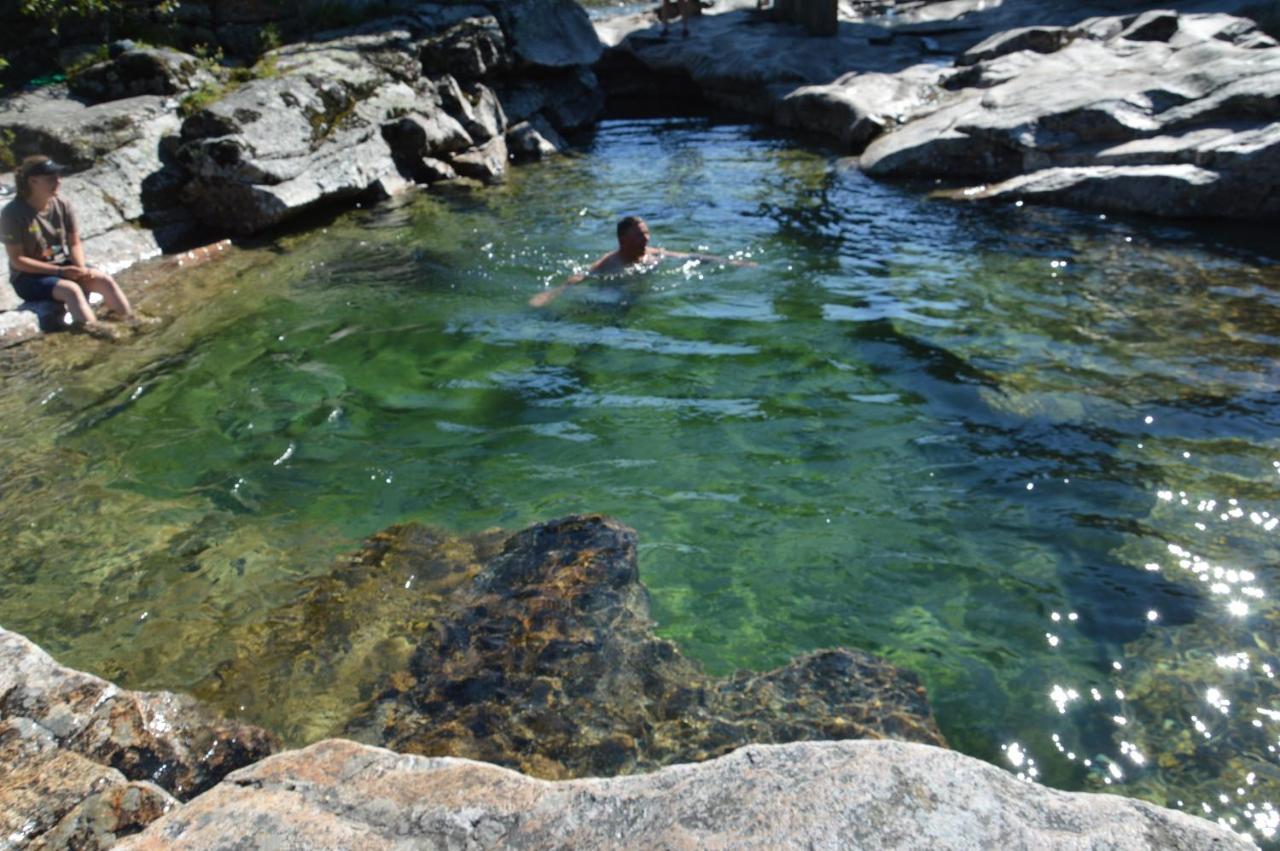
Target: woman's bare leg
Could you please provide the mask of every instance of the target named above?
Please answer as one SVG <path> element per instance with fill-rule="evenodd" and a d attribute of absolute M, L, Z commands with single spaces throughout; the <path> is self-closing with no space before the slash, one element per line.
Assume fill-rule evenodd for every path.
<path fill-rule="evenodd" d="M 51 293 L 54 300 L 64 304 L 71 315 L 74 325 L 87 325 L 95 322 L 95 318 L 84 292 L 78 284 L 67 280 L 63 280 L 55 285 Z"/>
<path fill-rule="evenodd" d="M 103 297 L 107 307 L 119 318 L 129 318 L 133 312 L 131 306 L 116 281 L 110 276 L 95 269 L 90 269 L 91 275 L 83 284 L 85 290 L 100 293 Z"/>

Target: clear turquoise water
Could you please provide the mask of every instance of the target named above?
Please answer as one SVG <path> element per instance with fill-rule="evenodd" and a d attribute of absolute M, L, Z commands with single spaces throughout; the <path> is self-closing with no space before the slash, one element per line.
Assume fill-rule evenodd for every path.
<path fill-rule="evenodd" d="M 1272 261 L 1235 240 L 1178 226 L 1024 207 L 973 207 L 929 200 L 916 189 L 875 184 L 826 154 L 744 128 L 695 122 L 607 122 L 578 156 L 518 169 L 503 189 L 440 194 L 346 216 L 145 292 L 150 308 L 174 318 L 163 330 L 111 347 L 63 337 L 7 354 L 4 364 L 1 510 L 0 623 L 29 635 L 65 660 L 139 687 L 192 688 L 226 658 L 232 632 L 262 624 L 370 532 L 410 518 L 455 530 L 513 527 L 575 511 L 605 511 L 636 527 L 659 630 L 715 672 L 776 666 L 802 651 L 839 644 L 871 649 L 922 674 L 944 731 L 954 746 L 1060 788 L 1118 789 L 1267 834 L 1277 787 L 1274 571 L 1276 561 L 1280 276 Z M 754 259 L 755 268 L 669 262 L 650 274 L 577 288 L 539 312 L 526 299 L 611 248 L 613 221 L 630 212 L 647 217 L 657 245 Z M 268 701 L 224 708 L 287 730 L 291 721 Z"/>

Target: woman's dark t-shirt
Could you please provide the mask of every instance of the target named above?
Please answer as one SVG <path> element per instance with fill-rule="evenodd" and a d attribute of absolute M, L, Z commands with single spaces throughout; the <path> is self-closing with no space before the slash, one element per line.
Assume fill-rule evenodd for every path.
<path fill-rule="evenodd" d="M 38 212 L 20 196 L 8 204 L 0 212 L 0 237 L 6 245 L 21 245 L 21 256 L 57 264 L 64 264 L 71 261 L 70 246 L 78 230 L 77 219 L 69 203 L 60 198 L 54 197 L 44 212 Z M 10 266 L 10 275 L 18 273 Z"/>

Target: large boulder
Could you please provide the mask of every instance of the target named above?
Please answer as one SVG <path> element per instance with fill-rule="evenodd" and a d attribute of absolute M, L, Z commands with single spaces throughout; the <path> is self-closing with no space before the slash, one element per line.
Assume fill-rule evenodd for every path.
<path fill-rule="evenodd" d="M 506 132 L 507 117 L 499 100 L 492 90 L 481 83 L 472 83 L 465 91 L 451 75 L 445 75 L 437 83 L 436 89 L 442 104 L 447 113 L 456 119 L 475 143 L 482 144 Z"/>
<path fill-rule="evenodd" d="M 445 23 L 441 32 L 433 34 L 422 40 L 419 50 L 419 56 L 424 72 L 432 76 L 448 73 L 466 81 L 488 78 L 507 72 L 516 62 L 499 21 L 482 8 L 477 8 L 461 21 Z"/>
<path fill-rule="evenodd" d="M 36 153 L 48 155 L 77 171 L 91 169 L 105 156 L 124 147 L 141 142 L 155 145 L 157 137 L 156 121 L 172 121 L 173 107 L 164 97 L 152 95 L 137 96 L 90 106 L 68 97 L 65 89 L 51 88 L 7 99 L 0 113 L 0 131 L 10 137 L 9 146 L 17 158 Z"/>
<path fill-rule="evenodd" d="M 1005 40 L 989 39 L 966 55 L 974 63 L 943 82 L 935 101 L 871 143 L 861 155 L 861 167 L 872 175 L 942 178 L 980 184 L 956 195 L 971 199 L 1010 197 L 1170 216 L 1264 217 L 1280 214 L 1280 198 L 1269 188 L 1278 185 L 1276 120 L 1280 119 L 1280 47 L 1247 20 L 1221 14 L 1181 15 L 1171 12 L 1149 12 L 1141 15 L 1089 19 L 1063 32 L 1022 30 Z M 1027 49 L 1004 52 L 1009 44 L 1027 44 Z"/>
<path fill-rule="evenodd" d="M 180 95 L 215 82 L 215 76 L 200 60 L 191 55 L 167 48 L 134 47 L 109 60 L 95 64 L 71 76 L 69 84 L 72 93 L 93 103 L 116 100 L 141 95 Z"/>
<path fill-rule="evenodd" d="M 391 30 L 286 47 L 271 56 L 273 74 L 251 81 L 185 119 L 178 159 L 193 178 L 184 191 L 187 203 L 208 226 L 230 233 L 251 233 L 274 225 L 318 204 L 376 193 L 403 176 L 396 159 L 403 163 L 450 148 L 471 147 L 440 114 L 443 109 L 434 88 L 415 76 L 414 42 L 408 31 Z M 407 152 L 419 140 L 413 126 L 421 131 L 421 151 Z M 388 138 L 401 146 L 394 154 Z"/>
<path fill-rule="evenodd" d="M 327 849 L 488 848 L 595 848 L 730 849 L 886 848 L 925 849 L 1104 848 L 1119 851 L 1247 851 L 1254 843 L 1204 819 L 1117 796 L 1059 792 L 1015 778 L 1001 769 L 951 751 L 905 742 L 810 742 L 776 746 L 752 745 L 710 762 L 670 767 L 644 776 L 547 782 L 471 760 L 406 756 L 341 740 L 330 740 L 270 758 L 238 772 L 201 798 L 172 812 L 117 846 L 121 851 L 213 850 L 252 847 Z"/>
<path fill-rule="evenodd" d="M 500 20 L 515 57 L 523 65 L 544 68 L 562 68 L 593 65 L 600 57 L 603 47 L 590 20 L 582 7 L 572 0 L 508 0 L 494 5 L 494 11 Z"/>
<path fill-rule="evenodd" d="M 779 101 L 774 113 L 774 121 L 782 126 L 816 132 L 837 139 L 845 149 L 853 153 L 859 152 L 884 131 L 923 109 L 936 93 L 942 70 L 932 65 L 920 65 L 896 74 L 868 73 L 853 73 L 840 77 L 831 84 L 799 87 Z"/>
<path fill-rule="evenodd" d="M 1067 28 L 1052 26 L 1030 26 L 1017 28 L 995 34 L 966 51 L 955 59 L 957 65 L 966 66 L 989 60 L 1012 53 L 1028 50 L 1039 53 L 1051 53 L 1061 48 L 1070 36 Z"/>
<path fill-rule="evenodd" d="M 565 70 L 530 80 L 507 80 L 499 85 L 498 94 L 508 121 L 513 124 L 524 121 L 537 114 L 543 114 L 560 132 L 568 132 L 586 127 L 594 123 L 602 114 L 605 104 L 604 93 L 595 73 L 589 68 L 583 66 Z"/>
<path fill-rule="evenodd" d="M 562 152 L 567 148 L 567 143 L 541 114 L 536 114 L 510 128 L 505 135 L 511 158 L 519 162 L 541 159 Z"/>
<path fill-rule="evenodd" d="M 481 146 L 456 155 L 452 158 L 451 165 L 459 175 L 488 183 L 499 183 L 505 176 L 509 154 L 504 135 L 499 135 L 492 138 Z"/>
<path fill-rule="evenodd" d="M 52 848 L 106 848 L 120 835 L 134 832 L 183 800 L 205 791 L 231 771 L 269 755 L 279 746 L 273 736 L 256 727 L 215 717 L 192 698 L 166 693 L 129 692 L 91 675 L 65 668 L 24 637 L 0 628 L 0 766 L 0 830 L 5 837 Z"/>

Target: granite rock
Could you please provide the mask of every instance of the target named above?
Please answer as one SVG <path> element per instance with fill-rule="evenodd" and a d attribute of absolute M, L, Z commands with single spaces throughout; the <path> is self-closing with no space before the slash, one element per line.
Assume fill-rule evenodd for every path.
<path fill-rule="evenodd" d="M 836 34 L 817 39 L 792 26 L 772 23 L 738 0 L 721 0 L 714 12 L 695 21 L 688 39 L 663 39 L 651 14 L 621 16 L 596 22 L 606 53 L 597 67 L 607 90 L 618 99 L 651 101 L 649 109 L 726 108 L 833 138 L 873 176 L 924 178 L 966 183 L 965 199 L 1006 196 L 1174 216 L 1269 217 L 1279 208 L 1265 130 L 1276 122 L 1278 46 L 1254 21 L 1228 12 L 1257 12 L 1247 0 L 1225 0 L 1196 6 L 1210 11 L 1141 10 L 1116 16 L 1116 4 L 1103 2 L 986 3 L 975 0 L 842 6 Z M 1215 180 L 1184 179 L 1187 169 L 1167 170 L 1191 197 L 1178 201 L 1173 185 L 1152 168 L 1126 171 L 1125 166 L 1193 166 L 1213 173 Z M 1202 145 L 1202 133 L 1239 134 L 1240 157 Z M 1042 170 L 1103 167 L 1102 171 L 1045 174 L 1035 181 L 1020 179 Z M 1144 183 L 1154 188 L 1149 205 L 1141 203 Z M 1013 178 L 1017 181 L 992 193 L 988 185 Z M 954 68 L 938 62 L 938 55 L 955 56 Z"/>
<path fill-rule="evenodd" d="M 151 782 L 127 780 L 120 772 L 91 760 L 71 750 L 61 748 L 48 730 L 27 718 L 4 718 L 0 723 L 0 805 L 0 832 L 9 847 L 100 849 L 110 847 L 119 835 L 136 832 L 178 804 L 175 798 Z"/>
<path fill-rule="evenodd" d="M 95 64 L 71 76 L 69 80 L 70 92 L 92 103 L 117 100 L 140 95 L 180 95 L 215 82 L 215 76 L 197 57 L 168 48 L 133 47 L 106 61 Z"/>
<path fill-rule="evenodd" d="M 506 36 L 498 20 L 481 7 L 474 10 L 471 16 L 444 27 L 443 31 L 429 36 L 420 42 L 419 56 L 424 72 L 433 76 L 447 73 L 464 80 L 490 78 L 507 73 L 516 62 L 507 42 Z"/>
<path fill-rule="evenodd" d="M 847 151 L 858 153 L 888 128 L 901 123 L 908 116 L 920 114 L 938 95 L 938 85 L 944 72 L 934 65 L 917 65 L 896 74 L 885 74 L 873 72 L 847 74 L 826 85 L 800 87 L 780 99 L 774 111 L 774 121 L 781 126 L 806 130 L 837 139 Z"/>
<path fill-rule="evenodd" d="M 509 154 L 504 136 L 495 136 L 483 145 L 454 156 L 451 161 L 452 166 L 460 176 L 467 177 L 490 184 L 502 181 L 505 177 Z"/>
<path fill-rule="evenodd" d="M 582 7 L 572 0 L 508 0 L 493 5 L 514 55 L 521 64 L 538 68 L 566 68 L 574 66 L 589 66 L 598 60 L 603 48 L 590 20 Z"/>
<path fill-rule="evenodd" d="M 545 118 L 536 113 L 528 119 L 510 128 L 505 135 L 511 158 L 519 162 L 540 159 L 560 153 L 567 149 L 567 143 Z"/>
<path fill-rule="evenodd" d="M 1280 110 L 1280 48 L 1249 21 L 1227 15 L 1148 12 L 1140 15 L 1089 19 L 1058 36 L 1064 45 L 1054 51 L 1049 38 L 1035 48 L 1006 53 L 980 45 L 969 55 L 976 61 L 943 85 L 933 104 L 873 141 L 861 155 L 860 166 L 872 175 L 940 178 L 974 184 L 953 196 L 970 199 L 1011 198 L 1165 216 L 1266 217 L 1280 214 L 1280 196 L 1271 190 L 1279 181 L 1276 123 Z"/>
<path fill-rule="evenodd" d="M 1253 843 L 1206 820 L 1118 796 L 1060 792 L 1020 780 L 998 768 L 954 752 L 918 744 L 887 741 L 823 742 L 747 746 L 711 762 L 670 767 L 642 776 L 548 782 L 470 760 L 407 756 L 342 740 L 332 740 L 276 756 L 235 773 L 210 792 L 117 845 L 123 851 L 268 847 L 321 849 L 508 848 L 814 849 L 823 848 L 975 849 L 1034 848 L 1196 851 L 1256 848 Z"/>

